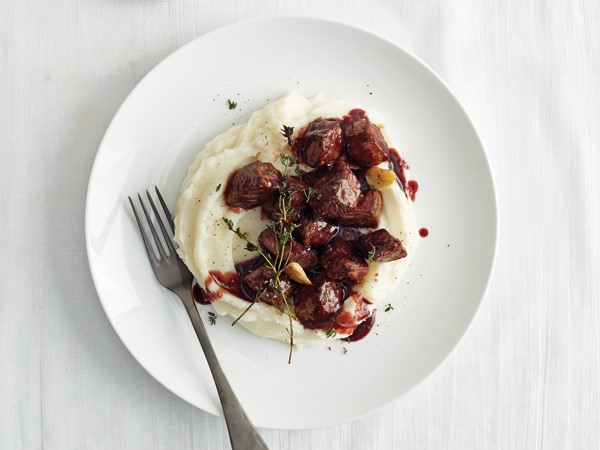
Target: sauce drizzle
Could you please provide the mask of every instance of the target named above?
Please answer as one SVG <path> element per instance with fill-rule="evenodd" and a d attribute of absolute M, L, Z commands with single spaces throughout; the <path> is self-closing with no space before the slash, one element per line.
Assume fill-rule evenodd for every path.
<path fill-rule="evenodd" d="M 207 305 L 211 304 L 211 302 L 209 298 L 205 293 L 198 283 L 194 283 L 194 284 L 192 288 L 192 296 L 194 300 L 198 303 L 203 305 Z"/>
<path fill-rule="evenodd" d="M 241 288 L 241 284 L 239 275 L 235 272 L 229 272 L 223 273 L 219 271 L 209 271 L 209 273 L 218 285 L 232 294 L 240 298 L 244 299 L 245 297 L 244 293 Z"/>
<path fill-rule="evenodd" d="M 349 342 L 354 342 L 362 339 L 368 335 L 372 329 L 375 323 L 376 311 L 377 310 L 373 310 L 371 316 L 358 325 L 352 335 L 345 339 Z"/>

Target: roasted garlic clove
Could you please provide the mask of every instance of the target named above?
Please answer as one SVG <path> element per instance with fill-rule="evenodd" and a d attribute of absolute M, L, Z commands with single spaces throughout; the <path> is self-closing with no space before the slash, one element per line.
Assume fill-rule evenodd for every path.
<path fill-rule="evenodd" d="M 396 176 L 393 170 L 383 169 L 377 166 L 373 166 L 367 170 L 366 175 L 366 179 L 369 186 L 375 189 L 380 190 L 384 190 L 389 188 L 396 180 Z"/>
<path fill-rule="evenodd" d="M 284 269 L 285 274 L 292 280 L 304 285 L 312 285 L 312 283 L 306 274 L 304 270 L 299 264 L 295 262 L 290 262 Z"/>

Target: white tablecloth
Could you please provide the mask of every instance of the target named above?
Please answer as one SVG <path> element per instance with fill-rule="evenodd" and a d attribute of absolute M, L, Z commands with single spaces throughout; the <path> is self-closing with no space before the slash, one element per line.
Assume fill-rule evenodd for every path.
<path fill-rule="evenodd" d="M 596 0 L 498 1 L 331 0 L 327 1 L 239 0 L 0 0 L 0 449 L 228 449 L 225 422 L 193 408 L 160 386 L 126 351 L 109 324 L 95 293 L 85 255 L 83 217 L 86 188 L 92 162 L 106 127 L 126 95 L 151 68 L 172 51 L 203 33 L 239 20 L 270 15 L 310 15 L 348 21 L 382 34 L 423 58 L 451 85 L 472 117 L 486 145 L 497 181 L 501 226 L 498 259 L 491 286 L 477 319 L 461 345 L 435 374 L 400 400 L 369 417 L 331 428 L 295 432 L 262 430 L 272 449 L 379 449 L 598 448 L 600 444 L 600 310 L 600 4 Z"/>

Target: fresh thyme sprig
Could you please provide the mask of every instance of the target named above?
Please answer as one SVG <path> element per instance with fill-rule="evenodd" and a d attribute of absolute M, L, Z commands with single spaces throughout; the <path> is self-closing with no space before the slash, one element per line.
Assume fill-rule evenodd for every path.
<path fill-rule="evenodd" d="M 297 161 L 294 156 L 281 154 L 279 159 L 284 168 L 283 173 L 282 187 L 279 192 L 277 221 L 271 226 L 277 237 L 277 252 L 271 268 L 275 271 L 274 279 L 278 288 L 284 304 L 285 312 L 288 316 L 289 320 L 289 329 L 286 329 L 290 338 L 290 348 L 288 360 L 288 364 L 291 363 L 294 341 L 294 337 L 293 320 L 294 316 L 292 306 L 288 300 L 287 296 L 281 286 L 280 277 L 288 263 L 291 257 L 292 234 L 297 225 L 287 219 L 295 214 L 291 205 L 291 194 L 288 171 L 292 167 L 297 166 Z M 282 130 L 290 146 L 293 144 L 291 137 L 293 133 L 293 127 L 288 127 L 284 125 Z"/>
<path fill-rule="evenodd" d="M 242 233 L 239 227 L 236 227 L 234 230 L 234 225 L 232 220 L 224 217 L 222 219 L 223 221 L 227 226 L 229 230 L 233 232 L 237 235 L 242 239 L 247 241 L 247 237 L 248 233 L 246 232 Z"/>
<path fill-rule="evenodd" d="M 291 257 L 291 249 L 292 231 L 298 225 L 292 224 L 286 224 L 285 219 L 289 214 L 290 206 L 290 201 L 289 197 L 279 206 L 282 219 L 273 224 L 272 228 L 276 234 L 278 240 L 276 256 L 273 256 L 263 250 L 256 244 L 248 240 L 248 233 L 241 231 L 239 227 L 235 227 L 233 223 L 230 219 L 223 217 L 222 219 L 230 231 L 231 231 L 246 242 L 246 249 L 252 251 L 258 251 L 274 274 L 272 282 L 282 299 L 284 306 L 284 312 L 289 318 L 289 329 L 285 328 L 290 337 L 290 348 L 288 360 L 288 364 L 290 364 L 293 350 L 294 340 L 293 320 L 294 316 L 292 311 L 292 307 L 282 287 L 280 278 Z M 261 299 L 268 287 L 263 290 L 245 310 L 236 318 L 232 325 L 234 325 L 249 311 L 251 307 Z"/>
<path fill-rule="evenodd" d="M 256 244 L 248 240 L 248 232 L 242 232 L 239 227 L 236 227 L 230 219 L 222 218 L 228 229 L 246 242 L 245 250 L 258 251 L 263 258 L 266 264 L 272 271 L 274 275 L 268 286 L 256 296 L 253 302 L 235 320 L 232 325 L 236 324 L 250 309 L 257 302 L 261 299 L 268 288 L 275 289 L 283 301 L 283 308 L 279 309 L 289 317 L 289 326 L 286 330 L 289 336 L 290 346 L 288 364 L 291 363 L 294 341 L 294 330 L 293 325 L 294 315 L 292 306 L 282 286 L 281 277 L 285 268 L 290 261 L 293 236 L 293 231 L 299 226 L 289 220 L 295 213 L 291 203 L 292 189 L 289 180 L 289 170 L 295 167 L 298 174 L 298 160 L 292 155 L 281 154 L 279 159 L 283 167 L 282 179 L 278 197 L 277 212 L 273 215 L 278 220 L 273 220 L 269 227 L 274 232 L 277 239 L 276 254 L 272 255 L 264 251 Z M 287 138 L 289 146 L 293 145 L 293 128 L 284 125 L 281 133 Z M 313 187 L 304 192 L 307 199 L 316 194 Z"/>

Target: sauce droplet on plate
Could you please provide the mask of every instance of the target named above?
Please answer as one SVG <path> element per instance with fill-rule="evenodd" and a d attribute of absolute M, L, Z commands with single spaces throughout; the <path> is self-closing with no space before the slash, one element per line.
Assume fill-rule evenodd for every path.
<path fill-rule="evenodd" d="M 414 202 L 416 198 L 416 194 L 418 190 L 419 186 L 418 182 L 415 180 L 409 180 L 407 183 L 408 187 L 407 192 L 408 190 L 408 194 L 413 202 Z"/>

